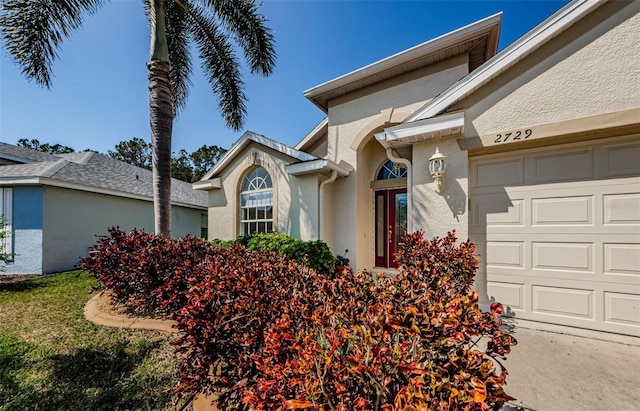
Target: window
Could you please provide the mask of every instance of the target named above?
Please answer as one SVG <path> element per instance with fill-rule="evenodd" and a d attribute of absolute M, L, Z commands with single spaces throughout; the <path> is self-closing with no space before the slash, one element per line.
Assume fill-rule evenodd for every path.
<path fill-rule="evenodd" d="M 273 231 L 273 187 L 272 180 L 266 169 L 259 167 L 252 170 L 244 177 L 240 194 L 240 235 L 246 235 L 258 232 L 269 232 Z"/>
<path fill-rule="evenodd" d="M 402 178 L 407 176 L 407 170 L 402 165 L 393 162 L 389 160 L 380 168 L 376 177 L 376 180 L 385 180 L 397 178 Z"/>
<path fill-rule="evenodd" d="M 0 237 L 0 258 L 2 255 L 6 256 L 11 254 L 13 250 L 12 237 L 12 188 L 4 188 L 0 187 L 0 217 L 4 225 L 0 225 L 0 230 L 2 230 L 4 235 Z"/>

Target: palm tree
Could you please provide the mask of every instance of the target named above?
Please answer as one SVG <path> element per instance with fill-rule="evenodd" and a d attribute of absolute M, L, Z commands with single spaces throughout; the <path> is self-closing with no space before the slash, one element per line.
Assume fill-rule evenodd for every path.
<path fill-rule="evenodd" d="M 173 118 L 185 105 L 188 96 L 192 66 L 191 46 L 194 45 L 206 76 L 219 100 L 219 108 L 227 126 L 235 130 L 241 129 L 246 112 L 246 98 L 243 91 L 244 85 L 240 71 L 241 65 L 234 51 L 234 42 L 241 49 L 252 73 L 268 76 L 274 68 L 276 56 L 272 34 L 254 0 L 143 0 L 151 32 L 150 60 L 147 64 L 149 71 L 150 113 L 154 194 L 155 232 L 169 237 L 171 232 L 171 147 Z M 21 67 L 24 75 L 44 87 L 51 88 L 51 68 L 63 40 L 82 25 L 84 18 L 95 12 L 110 0 L 3 0 L 0 10 L 0 37 L 12 59 Z"/>

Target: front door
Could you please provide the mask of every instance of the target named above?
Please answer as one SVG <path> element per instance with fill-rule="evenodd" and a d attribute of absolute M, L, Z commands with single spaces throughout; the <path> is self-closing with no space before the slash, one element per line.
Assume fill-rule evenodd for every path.
<path fill-rule="evenodd" d="M 374 192 L 375 204 L 375 263 L 376 267 L 387 268 L 397 268 L 398 266 L 395 256 L 398 249 L 398 245 L 407 227 L 407 195 L 406 188 L 401 189 L 379 190 Z"/>

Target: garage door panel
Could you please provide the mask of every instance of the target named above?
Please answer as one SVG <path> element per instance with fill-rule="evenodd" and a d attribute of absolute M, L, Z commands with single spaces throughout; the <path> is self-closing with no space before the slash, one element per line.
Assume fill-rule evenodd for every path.
<path fill-rule="evenodd" d="M 603 146 L 604 153 L 602 156 L 604 159 L 603 163 L 604 167 L 601 174 L 605 177 L 610 177 L 631 176 L 640 174 L 640 145 L 637 141 L 629 144 L 623 144 L 607 145 Z"/>
<path fill-rule="evenodd" d="M 579 271 L 593 273 L 594 269 L 594 243 L 588 243 L 549 242 L 532 242 L 532 269 L 539 269 L 561 271 Z"/>
<path fill-rule="evenodd" d="M 517 157 L 487 162 L 472 167 L 474 185 L 476 188 L 487 187 L 501 187 L 507 185 L 511 186 L 524 183 L 524 157 Z"/>
<path fill-rule="evenodd" d="M 586 289 L 565 288 L 536 285 L 532 286 L 532 312 L 568 317 L 579 317 L 585 319 L 594 319 L 594 311 L 595 291 Z"/>
<path fill-rule="evenodd" d="M 487 291 L 492 301 L 498 301 L 505 305 L 509 311 L 522 312 L 525 310 L 525 284 L 511 283 L 489 281 L 487 284 Z"/>
<path fill-rule="evenodd" d="M 603 196 L 603 206 L 604 214 L 603 223 L 606 225 L 633 225 L 640 226 L 640 193 L 625 193 L 621 194 L 607 194 Z"/>
<path fill-rule="evenodd" d="M 593 225 L 594 221 L 593 196 L 577 196 L 575 197 L 545 198 L 536 198 L 532 199 L 532 219 L 531 226 L 544 225 Z"/>
<path fill-rule="evenodd" d="M 590 179 L 594 177 L 593 166 L 593 150 L 589 148 L 563 152 L 551 151 L 531 156 L 530 164 L 531 166 L 530 178 L 525 177 L 526 183 L 540 183 L 571 180 Z"/>
<path fill-rule="evenodd" d="M 524 217 L 523 200 L 514 199 L 510 199 L 505 195 L 489 195 L 479 201 L 473 203 L 474 210 L 471 222 L 474 232 L 484 232 L 487 224 L 499 226 L 506 226 L 510 227 L 519 226 L 524 226 Z"/>
<path fill-rule="evenodd" d="M 626 293 L 604 292 L 605 308 L 605 322 L 623 325 L 640 326 L 640 295 L 628 294 Z"/>
<path fill-rule="evenodd" d="M 525 243 L 522 241 L 492 241 L 487 242 L 486 253 L 486 259 L 485 259 L 487 266 L 501 266 L 513 268 L 519 268 L 524 269 L 524 257 Z"/>
<path fill-rule="evenodd" d="M 604 267 L 604 275 L 626 275 L 633 276 L 640 282 L 640 244 L 603 243 Z"/>

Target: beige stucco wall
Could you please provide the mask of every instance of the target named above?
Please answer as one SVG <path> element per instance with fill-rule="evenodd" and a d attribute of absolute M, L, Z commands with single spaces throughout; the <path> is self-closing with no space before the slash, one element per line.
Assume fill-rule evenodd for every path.
<path fill-rule="evenodd" d="M 86 256 L 89 248 L 96 243 L 96 235 L 105 235 L 108 227 L 117 226 L 126 231 L 136 228 L 154 232 L 153 202 L 149 201 L 139 200 L 55 187 L 45 186 L 43 190 L 42 271 L 48 273 L 71 270 L 81 257 Z M 181 237 L 189 233 L 200 236 L 201 215 L 206 214 L 206 210 L 189 209 L 184 207 L 172 206 L 172 236 Z"/>
<path fill-rule="evenodd" d="M 570 28 L 558 38 L 553 40 L 468 98 L 460 102 L 457 106 L 466 108 L 466 136 L 472 136 L 503 132 L 624 110 L 640 106 L 640 43 L 637 38 L 640 31 L 640 1 L 629 2 L 610 2 Z"/>
<path fill-rule="evenodd" d="M 222 188 L 209 191 L 209 239 L 217 238 L 226 240 L 235 239 L 239 234 L 239 190 L 244 176 L 254 167 L 261 166 L 269 171 L 274 185 L 274 226 L 276 231 L 286 233 L 306 241 L 316 239 L 318 235 L 318 186 L 320 177 L 314 174 L 296 177 L 288 174 L 286 170 L 287 165 L 298 161 L 274 150 L 259 145 L 255 143 L 249 143 L 223 171 L 219 177 L 223 180 Z"/>
<path fill-rule="evenodd" d="M 455 138 L 429 140 L 413 145 L 413 200 L 415 212 L 414 217 L 414 231 L 423 230 L 425 238 L 442 237 L 454 229 L 459 240 L 464 241 L 469 238 L 468 225 L 468 163 L 467 152 L 460 149 Z M 436 185 L 428 170 L 428 159 L 435 153 L 437 149 L 446 156 L 446 169 L 444 179 L 444 189 L 440 194 L 435 191 Z"/>
<path fill-rule="evenodd" d="M 387 159 L 385 151 L 373 137 L 374 133 L 399 122 L 468 73 L 468 55 L 462 55 L 358 91 L 331 101 L 329 107 L 328 158 L 338 163 L 345 162 L 352 166 L 353 170 L 347 178 L 339 179 L 328 187 L 326 204 L 330 205 L 326 211 L 327 222 L 323 234 L 324 239 L 336 254 L 342 254 L 346 248 L 353 267 L 360 269 L 371 269 L 373 265 L 374 228 L 373 213 L 373 191 L 371 184 L 377 170 Z"/>

